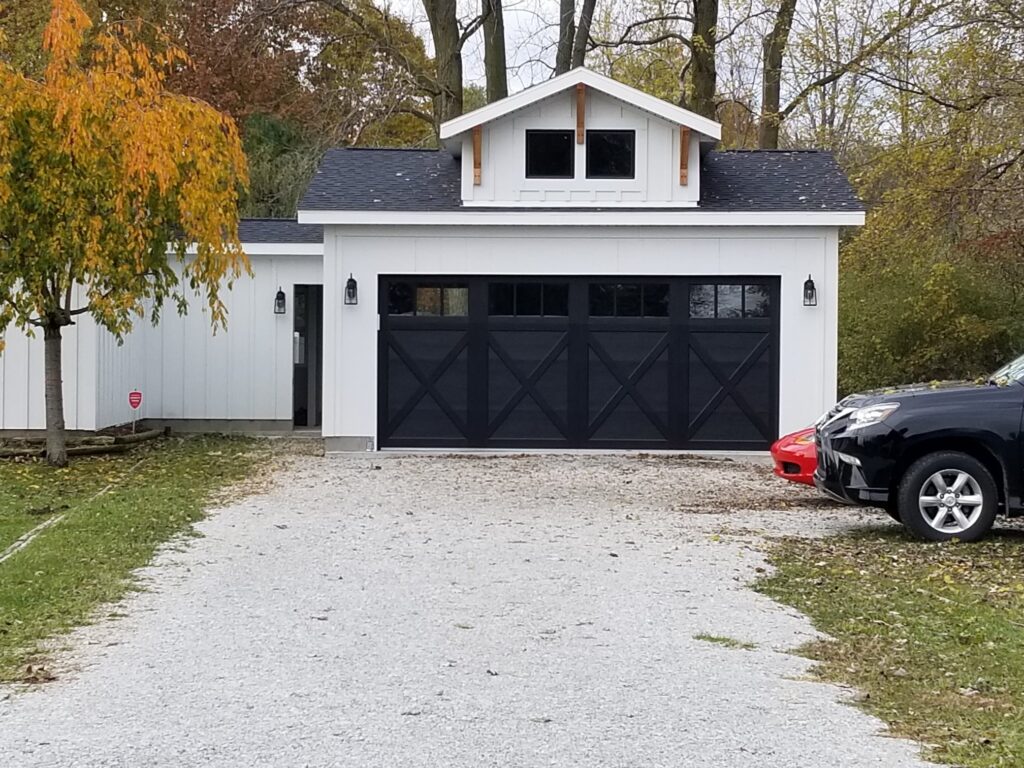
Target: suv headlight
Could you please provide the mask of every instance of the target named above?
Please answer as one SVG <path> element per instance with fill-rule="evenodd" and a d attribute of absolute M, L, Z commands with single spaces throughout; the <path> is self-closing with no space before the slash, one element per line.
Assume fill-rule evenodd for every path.
<path fill-rule="evenodd" d="M 877 424 L 883 421 L 892 413 L 899 408 L 899 403 L 883 403 L 855 409 L 849 416 L 849 421 L 848 430 L 856 429 Z"/>
<path fill-rule="evenodd" d="M 818 429 L 822 428 L 838 420 L 843 418 L 855 410 L 848 407 L 843 407 L 841 403 L 825 413 L 815 422 L 814 427 Z"/>

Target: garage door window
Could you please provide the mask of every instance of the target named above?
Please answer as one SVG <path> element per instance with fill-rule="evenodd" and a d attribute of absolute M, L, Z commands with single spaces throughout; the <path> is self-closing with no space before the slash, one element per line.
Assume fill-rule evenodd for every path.
<path fill-rule="evenodd" d="M 669 284 L 661 283 L 596 283 L 589 286 L 589 314 L 593 317 L 668 317 Z"/>
<path fill-rule="evenodd" d="M 565 283 L 542 283 L 538 282 L 526 283 L 500 282 L 488 285 L 488 313 L 492 316 L 555 316 L 564 317 L 568 315 L 568 298 L 569 286 Z"/>
<path fill-rule="evenodd" d="M 464 284 L 414 284 L 406 282 L 395 282 L 388 285 L 388 315 L 433 317 L 450 316 L 467 316 L 469 307 L 468 287 Z"/>
<path fill-rule="evenodd" d="M 765 318 L 769 317 L 769 296 L 767 287 L 759 284 L 730 284 L 694 284 L 690 285 L 689 306 L 689 317 L 697 319 L 720 319 Z"/>

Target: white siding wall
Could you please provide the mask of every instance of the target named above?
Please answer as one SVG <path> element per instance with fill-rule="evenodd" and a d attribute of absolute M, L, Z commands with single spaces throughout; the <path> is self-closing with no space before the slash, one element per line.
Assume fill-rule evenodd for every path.
<path fill-rule="evenodd" d="M 782 434 L 808 425 L 835 401 L 838 238 L 836 228 L 760 227 L 625 228 L 513 227 L 395 227 L 385 233 L 369 228 L 328 226 L 325 238 L 325 309 L 324 436 L 334 437 L 376 437 L 378 278 L 383 274 L 648 275 L 764 275 L 781 277 L 780 402 L 779 425 Z M 350 272 L 361 285 L 358 306 L 342 306 L 340 296 Z M 809 308 L 802 305 L 802 287 L 809 273 L 818 287 L 818 307 Z"/>
<path fill-rule="evenodd" d="M 169 303 L 156 327 L 141 319 L 122 344 L 83 315 L 76 326 L 66 329 L 64 343 L 64 386 L 66 425 L 72 429 L 92 430 L 130 421 L 133 415 L 126 399 L 129 391 L 140 388 L 145 397 L 138 418 L 189 419 L 292 420 L 292 337 L 295 284 L 320 284 L 322 280 L 322 257 L 310 253 L 320 247 L 300 246 L 307 255 L 292 255 L 284 245 L 262 247 L 280 254 L 249 254 L 255 276 L 240 278 L 224 297 L 228 312 L 228 328 L 214 333 L 201 298 L 193 301 L 190 312 L 182 318 Z M 43 344 L 41 333 L 31 340 L 12 328 L 6 334 L 7 349 L 0 356 L 0 430 L 42 429 L 45 425 L 43 405 Z M 288 314 L 273 314 L 274 297 L 280 285 L 288 296 Z"/>
<path fill-rule="evenodd" d="M 223 294 L 228 313 L 227 328 L 214 331 L 203 299 L 194 299 L 186 316 L 179 316 L 172 306 L 167 306 L 157 327 L 142 321 L 120 347 L 108 333 L 102 332 L 99 347 L 99 422 L 104 425 L 123 423 L 133 418 L 126 396 L 133 388 L 143 390 L 144 401 L 139 418 L 170 420 L 292 420 L 292 339 L 295 284 L 321 284 L 321 256 L 250 255 L 254 276 L 237 279 L 232 290 Z M 279 286 L 288 295 L 287 315 L 274 315 L 272 305 Z"/>
<path fill-rule="evenodd" d="M 628 205 L 696 203 L 699 196 L 699 142 L 695 132 L 690 137 L 687 186 L 679 185 L 679 130 L 677 126 L 592 89 L 587 90 L 585 125 L 587 129 L 623 129 L 636 131 L 636 174 L 634 179 L 586 179 L 586 144 L 575 144 L 575 179 L 527 179 L 525 173 L 525 131 L 533 129 L 553 129 L 576 130 L 576 98 L 574 90 L 565 91 L 506 117 L 482 126 L 481 185 L 473 185 L 472 137 L 468 135 L 463 144 L 462 181 L 463 199 L 470 204 L 582 204 Z"/>
<path fill-rule="evenodd" d="M 37 329 L 33 339 L 13 326 L 4 331 L 5 349 L 0 354 L 0 430 L 35 430 L 45 428 L 44 393 L 44 343 L 41 329 Z M 95 394 L 96 370 L 96 329 L 89 317 L 78 317 L 75 325 L 64 329 L 62 348 L 63 387 L 66 427 L 73 430 L 93 430 L 96 422 Z M 75 301 L 81 300 L 76 292 Z"/>

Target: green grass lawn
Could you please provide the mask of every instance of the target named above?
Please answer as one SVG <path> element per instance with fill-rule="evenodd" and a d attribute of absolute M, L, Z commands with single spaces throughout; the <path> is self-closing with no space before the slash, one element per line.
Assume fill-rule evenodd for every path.
<path fill-rule="evenodd" d="M 816 626 L 834 639 L 807 645 L 805 653 L 820 662 L 819 673 L 823 678 L 856 686 L 864 693 L 863 706 L 890 724 L 893 732 L 925 743 L 930 759 L 975 768 L 1024 765 L 1024 533 L 1003 529 L 979 544 L 926 544 L 909 540 L 895 527 L 821 540 L 787 539 L 770 556 L 777 573 L 759 583 L 759 590 L 810 615 Z"/>
<path fill-rule="evenodd" d="M 50 514 L 45 510 L 38 513 L 32 513 L 19 509 L 12 508 L 7 506 L 7 499 L 1 499 L 0 504 L 0 552 L 4 551 L 20 537 L 48 518 Z M 6 488 L 0 491 L 0 496 L 6 496 Z"/>
<path fill-rule="evenodd" d="M 166 439 L 144 444 L 127 453 L 73 460 L 69 467 L 55 470 L 38 461 L 0 461 L 0 551 L 51 515 L 65 513 L 65 518 L 41 533 L 30 545 L 0 564 L 0 680 L 23 680 L 27 664 L 36 658 L 42 642 L 90 620 L 100 605 L 118 600 L 133 586 L 132 571 L 148 563 L 159 546 L 173 537 L 190 531 L 191 525 L 200 519 L 211 494 L 243 478 L 268 455 L 266 449 L 254 440 L 217 437 Z"/>
<path fill-rule="evenodd" d="M 59 514 L 67 505 L 97 492 L 107 483 L 107 463 L 100 460 L 85 461 L 64 469 L 54 470 L 37 461 L 10 461 L 0 459 L 0 551 L 4 550 L 21 536 L 54 514 Z"/>

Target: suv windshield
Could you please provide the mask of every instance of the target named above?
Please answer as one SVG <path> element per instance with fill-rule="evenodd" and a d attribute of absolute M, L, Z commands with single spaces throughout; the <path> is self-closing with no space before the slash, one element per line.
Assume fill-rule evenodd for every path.
<path fill-rule="evenodd" d="M 1004 380 L 1015 380 L 1019 381 L 1024 379 L 1024 355 L 1021 356 L 1003 366 L 990 376 L 990 380 L 997 382 Z"/>

